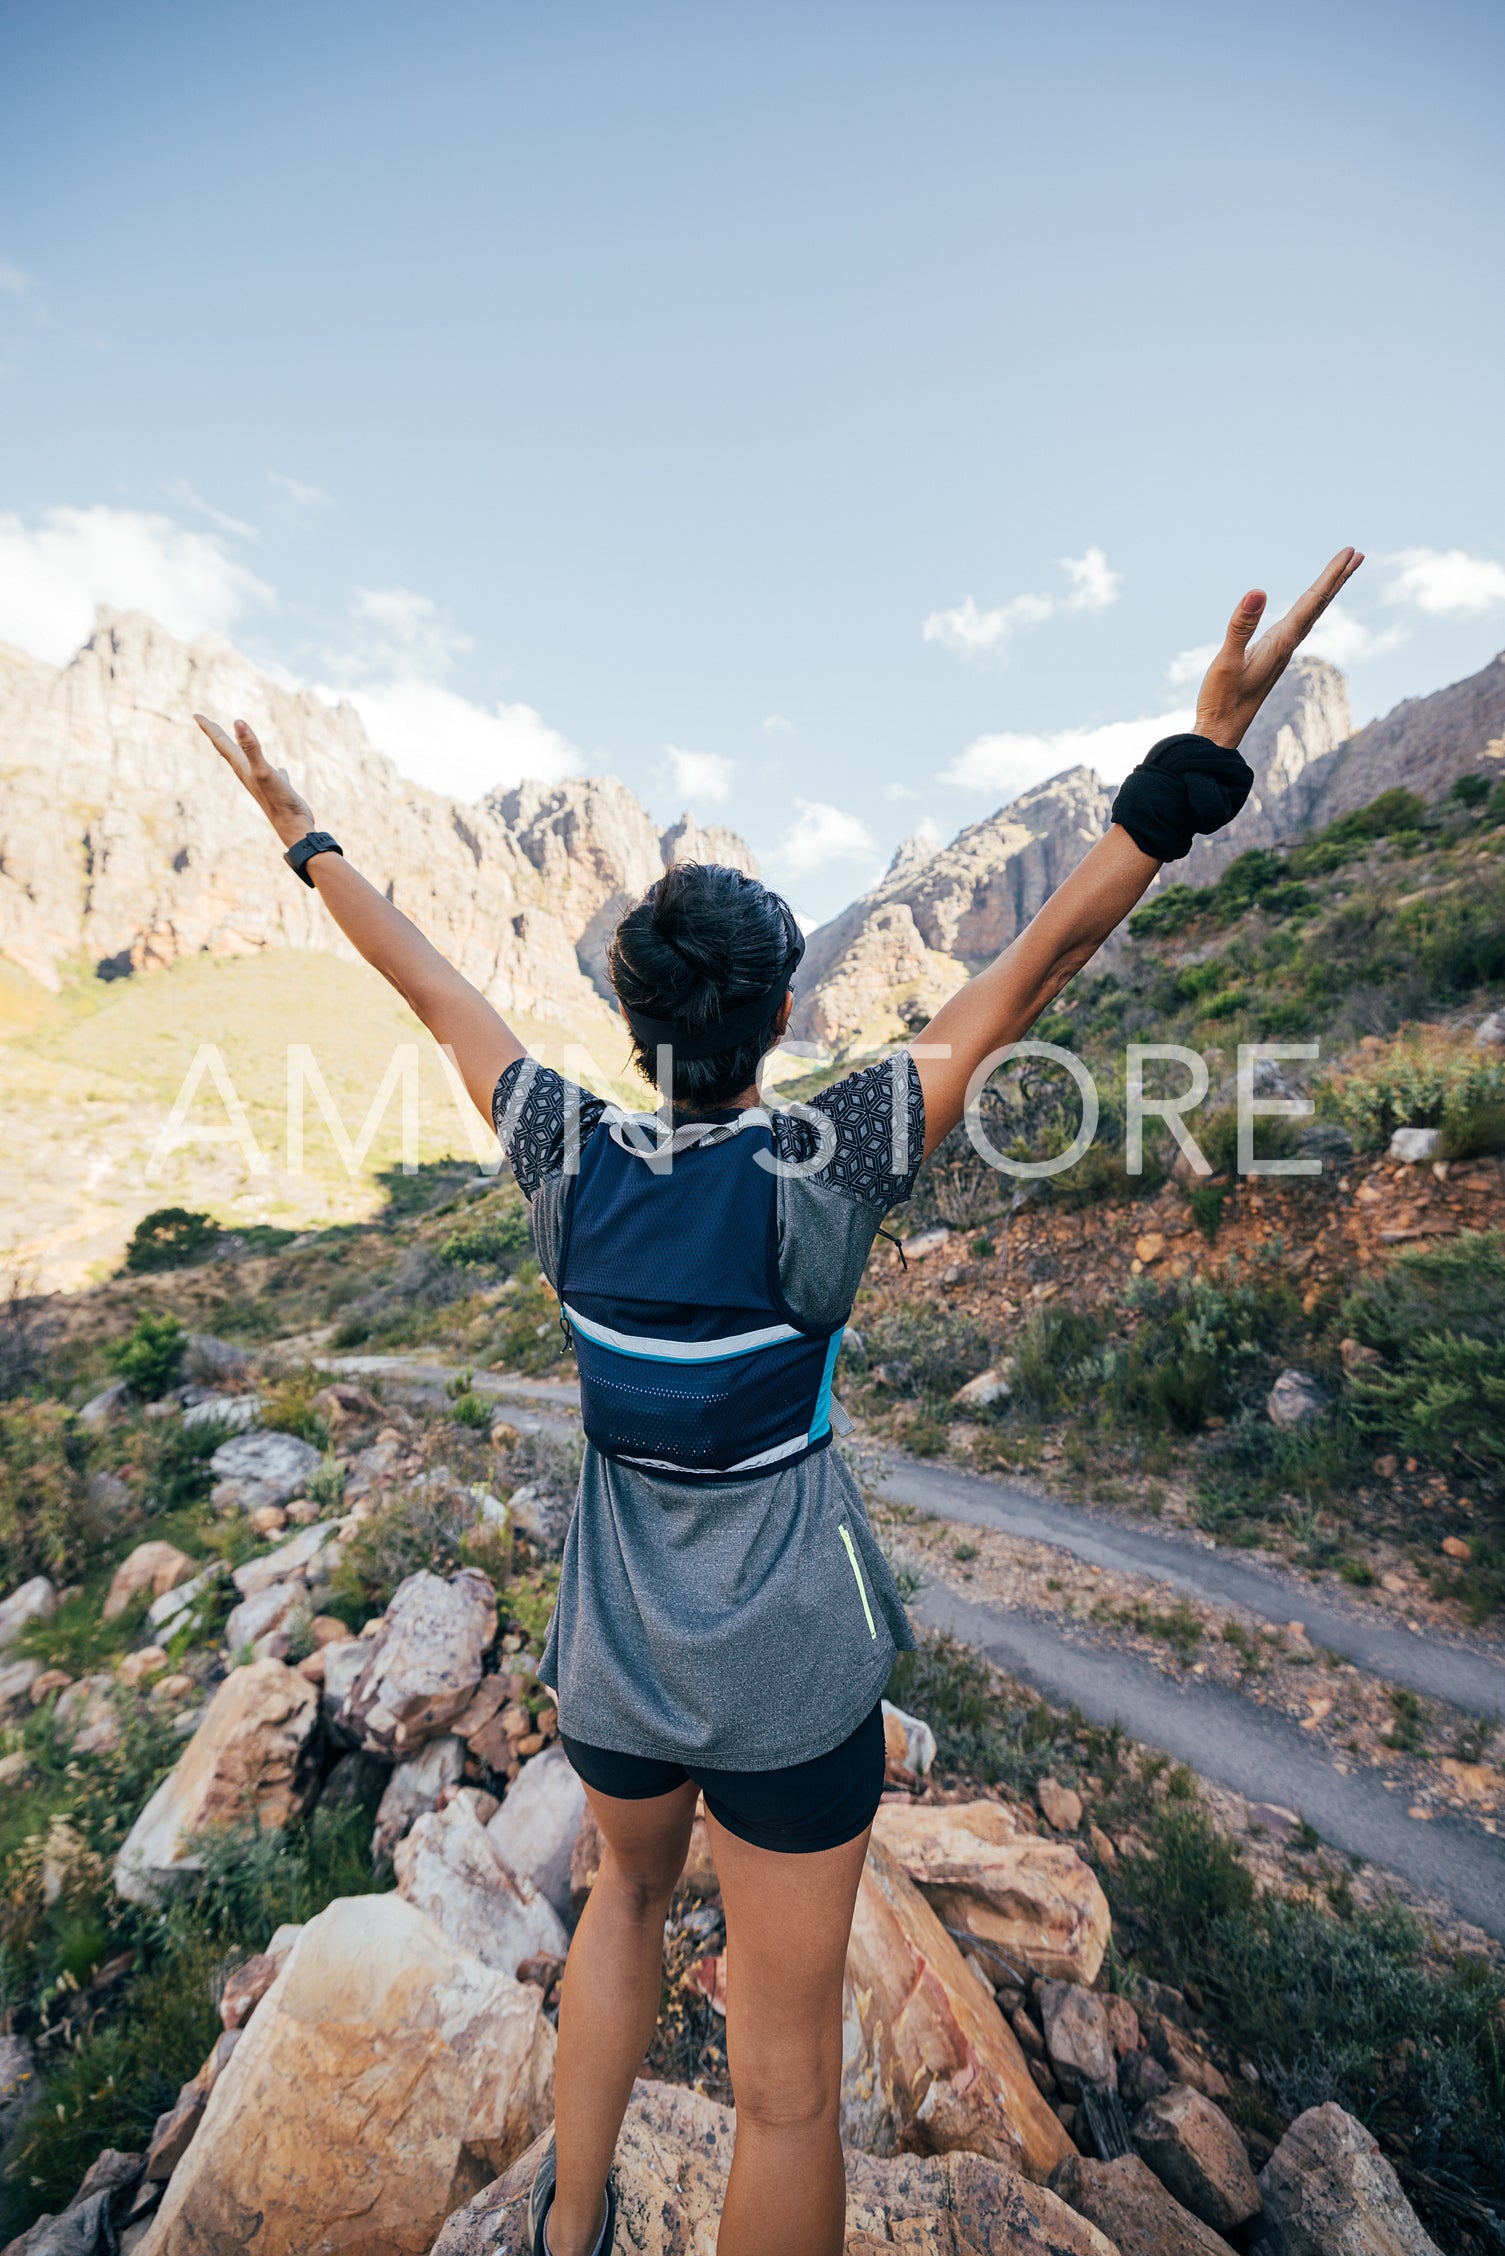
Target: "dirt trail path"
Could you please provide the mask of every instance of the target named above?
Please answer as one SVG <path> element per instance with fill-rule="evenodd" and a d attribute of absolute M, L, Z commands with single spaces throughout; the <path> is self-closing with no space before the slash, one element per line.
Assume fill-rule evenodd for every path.
<path fill-rule="evenodd" d="M 930 1583 L 911 1604 L 917 1620 L 963 1639 L 1059 1705 L 1075 1702 L 1094 1723 L 1121 1721 L 1133 1735 L 1251 1800 L 1300 1812 L 1330 1846 L 1390 1870 L 1426 1893 L 1449 1901 L 1460 1915 L 1505 1942 L 1505 1842 L 1462 1818 L 1411 1818 L 1403 1801 L 1372 1770 L 1342 1774 L 1297 1725 L 1221 1685 L 1173 1681 L 1149 1662 L 1034 1618 L 971 1600 L 943 1583 Z"/>
<path fill-rule="evenodd" d="M 1505 1654 L 1485 1640 L 1466 1644 L 1426 1630 L 1413 1631 L 1356 1604 L 1345 1604 L 1296 1576 L 1199 1543 L 1136 1525 L 1089 1506 L 1069 1504 L 1021 1487 L 923 1461 L 887 1455 L 875 1465 L 869 1483 L 878 1495 L 937 1518 L 1033 1539 L 1110 1570 L 1147 1576 L 1199 1598 L 1237 1605 L 1280 1627 L 1299 1619 L 1311 1644 L 1336 1652 L 1373 1675 L 1483 1716 L 1505 1717 Z"/>

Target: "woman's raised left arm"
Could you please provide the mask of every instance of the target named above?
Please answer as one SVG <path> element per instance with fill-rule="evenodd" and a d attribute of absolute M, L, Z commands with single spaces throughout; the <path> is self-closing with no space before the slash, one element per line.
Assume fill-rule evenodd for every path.
<path fill-rule="evenodd" d="M 1195 728 L 1202 749 L 1156 769 L 1155 780 L 1167 802 L 1187 799 L 1176 779 L 1205 761 L 1211 774 L 1220 760 L 1244 777 L 1234 806 L 1204 820 L 1183 815 L 1184 834 L 1174 841 L 1166 834 L 1180 823 L 1128 818 L 1142 844 L 1125 828 L 1122 814 L 1006 950 L 948 1000 L 916 1041 L 916 1049 L 943 1053 L 915 1057 L 925 1104 L 927 1155 L 961 1118 L 971 1077 L 992 1052 L 1022 1038 L 1061 988 L 1080 970 L 1141 898 L 1167 857 L 1187 852 L 1193 829 L 1207 831 L 1232 818 L 1248 787 L 1248 771 L 1232 755 L 1301 641 L 1364 559 L 1349 547 L 1339 553 L 1290 611 L 1255 642 L 1266 599 L 1258 589 L 1242 597 L 1199 691 Z M 1147 812 L 1156 817 L 1152 794 L 1140 793 Z"/>

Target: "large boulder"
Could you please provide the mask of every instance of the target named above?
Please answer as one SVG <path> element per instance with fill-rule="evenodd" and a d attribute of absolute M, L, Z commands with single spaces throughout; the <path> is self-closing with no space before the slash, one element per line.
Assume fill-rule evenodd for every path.
<path fill-rule="evenodd" d="M 1115 2256 L 1110 2241 L 1059 2199 L 994 2160 L 963 2151 L 925 2159 L 907 2153 L 886 2160 L 848 2151 L 846 2250 L 903 2251 L 905 2256 L 1082 2256 Z M 613 2161 L 618 2193 L 618 2246 L 639 2256 L 712 2256 L 733 2148 L 735 2118 L 732 2111 L 686 2088 L 642 2080 L 635 2085 Z M 543 2147 L 542 2140 L 447 2224 L 434 2245 L 431 2256 L 529 2256 L 527 2196 Z"/>
<path fill-rule="evenodd" d="M 1110 1908 L 1094 1873 L 1072 1846 L 1024 1831 L 1006 1804 L 983 1800 L 953 1806 L 883 1805 L 876 1814 L 874 1837 L 918 1886 L 944 1925 L 989 1943 L 1020 1967 L 1045 1976 L 1089 1985 L 1098 1976 L 1110 1933 Z"/>
<path fill-rule="evenodd" d="M 343 1728 L 370 1751 L 389 1755 L 409 1753 L 444 1730 L 469 1703 L 480 1682 L 484 1656 L 496 1634 L 496 1598 L 490 1580 L 476 1569 L 463 1569 L 446 1580 L 424 1569 L 407 1578 L 395 1592 L 382 1627 L 369 1642 L 367 1655 L 339 1714 Z"/>
<path fill-rule="evenodd" d="M 226 1569 L 223 1561 L 216 1559 L 189 1580 L 174 1585 L 152 1601 L 147 1611 L 147 1622 L 159 1641 L 176 1636 L 185 1628 L 202 1623 L 203 1617 L 199 1610 L 201 1602 L 224 1576 Z"/>
<path fill-rule="evenodd" d="M 394 1860 L 400 1895 L 431 1916 L 455 1945 L 472 1953 L 486 1964 L 514 1976 L 521 1961 L 541 1952 L 564 1958 L 569 1938 L 551 1902 L 535 1886 L 511 1872 L 478 1817 L 471 1796 L 462 1790 L 442 1808 L 419 1818 L 396 1850 Z"/>
<path fill-rule="evenodd" d="M 146 1590 L 156 1599 L 197 1573 L 196 1563 L 174 1545 L 164 1541 L 154 1540 L 137 1545 L 115 1570 L 102 1610 L 102 1618 L 107 1621 L 118 1618 L 139 1594 Z"/>
<path fill-rule="evenodd" d="M 155 1907 L 175 1882 L 201 1868 L 191 1844 L 211 1827 L 254 1820 L 266 1831 L 279 1828 L 304 1813 L 317 1786 L 314 1738 L 317 1721 L 317 1694 L 295 1670 L 272 1658 L 232 1671 L 218 1689 L 181 1758 L 141 1810 L 115 1861 L 116 1890 L 129 1900 Z"/>
<path fill-rule="evenodd" d="M 1106 2234 L 1122 2256 L 1228 2256 L 1228 2244 L 1178 2203 L 1137 2155 L 1098 2162 L 1073 2154 L 1057 2167 L 1050 2180 L 1051 2189 Z"/>
<path fill-rule="evenodd" d="M 249 1512 L 264 1505 L 279 1506 L 288 1502 L 302 1489 L 321 1463 L 320 1453 L 312 1444 L 284 1432 L 256 1429 L 232 1436 L 213 1453 L 210 1464 L 216 1480 L 210 1498 L 216 1510 Z"/>
<path fill-rule="evenodd" d="M 857 1897 L 845 1969 L 842 2096 L 843 2138 L 872 2152 L 973 2150 L 1043 2182 L 1073 2144 L 1035 2085 L 1023 2052 L 989 1991 L 900 1866 L 875 1842 L 870 1845 Z"/>
<path fill-rule="evenodd" d="M 59 1602 L 57 1590 L 48 1577 L 38 1574 L 20 1585 L 0 1602 L 0 1656 L 6 1651 L 32 1622 L 47 1619 L 56 1611 Z"/>
<path fill-rule="evenodd" d="M 36 2095 L 38 2088 L 36 2055 L 31 2044 L 26 2038 L 13 2035 L 0 2035 L 0 2149 L 4 2146 L 12 2130 Z"/>
<path fill-rule="evenodd" d="M 1439 2256 L 1435 2244 L 1421 2225 L 1371 2132 L 1334 2102 L 1307 2110 L 1290 2126 L 1259 2178 L 1263 2204 L 1255 2242 L 1261 2256 Z"/>
<path fill-rule="evenodd" d="M 1261 2196 L 1241 2140 L 1229 2120 L 1213 2102 L 1187 2085 L 1179 2084 L 1147 2102 L 1133 2123 L 1132 2135 L 1136 2151 L 1178 2201 L 1216 2231 L 1227 2232 L 1260 2210 Z"/>
<path fill-rule="evenodd" d="M 555 2039 L 539 1993 L 455 1949 L 430 1919 L 393 1894 L 336 1900 L 304 1928 L 278 1980 L 257 2008 L 209 2099 L 200 2127 L 174 2175 L 138 2256 L 200 2256 L 254 2248 L 256 2255 L 424 2256 L 445 2218 L 518 2155 L 551 2120 Z"/>
<path fill-rule="evenodd" d="M 528 1761 L 508 1791 L 501 1807 L 488 1823 L 487 1833 L 511 1872 L 546 1897 L 562 1921 L 571 1918 L 571 1861 L 574 1844 L 587 1807 L 583 1785 L 557 1742 Z"/>

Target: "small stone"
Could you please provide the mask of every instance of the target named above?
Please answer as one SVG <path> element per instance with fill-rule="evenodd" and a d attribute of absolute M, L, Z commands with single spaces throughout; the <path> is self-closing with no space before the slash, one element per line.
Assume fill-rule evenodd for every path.
<path fill-rule="evenodd" d="M 153 1676 L 161 1674 L 168 1667 L 168 1656 L 160 1645 L 149 1645 L 125 1655 L 118 1664 L 117 1675 L 120 1682 L 127 1687 L 135 1687 Z"/>
<path fill-rule="evenodd" d="M 1141 2032 L 1137 2013 L 1126 1998 L 1111 1993 L 1104 1996 L 1102 2001 L 1111 2043 L 1116 2057 L 1121 2061 L 1129 2054 L 1141 2048 Z"/>
<path fill-rule="evenodd" d="M 4 1652 L 32 1622 L 51 1618 L 59 1602 L 57 1590 L 48 1577 L 38 1574 L 22 1584 L 0 1603 L 0 1653 Z"/>
<path fill-rule="evenodd" d="M 489 1430 L 489 1440 L 492 1446 L 500 1450 L 511 1450 L 519 1446 L 522 1437 L 518 1429 L 505 1418 L 497 1418 L 491 1424 Z"/>
<path fill-rule="evenodd" d="M 1010 1380 L 1001 1369 L 989 1367 L 954 1392 L 952 1400 L 958 1406 L 979 1408 L 1010 1399 L 1012 1392 Z"/>
<path fill-rule="evenodd" d="M 1080 1826 L 1083 1814 L 1083 1804 L 1079 1793 L 1049 1777 L 1037 1781 L 1036 1797 L 1040 1810 L 1054 1830 L 1061 1832 L 1075 1832 Z"/>
<path fill-rule="evenodd" d="M 1321 1413 L 1327 1407 L 1328 1397 L 1326 1390 L 1312 1374 L 1298 1369 L 1287 1369 L 1278 1376 L 1267 1398 L 1267 1413 L 1271 1421 L 1283 1430 L 1288 1430 Z"/>
<path fill-rule="evenodd" d="M 1165 2069 L 1148 2050 L 1141 2050 L 1128 2053 L 1120 2063 L 1118 2073 L 1118 2089 L 1127 2108 L 1134 2113 L 1149 2100 L 1169 2089 L 1170 2079 Z"/>
<path fill-rule="evenodd" d="M 927 1777 L 936 1758 L 937 1744 L 929 1724 L 884 1700 L 881 1704 L 886 1760 L 897 1763 L 916 1777 Z"/>
<path fill-rule="evenodd" d="M 186 1673 L 176 1672 L 160 1678 L 153 1687 L 154 1697 L 171 1701 L 183 1698 L 195 1692 L 197 1688 L 194 1678 Z"/>
<path fill-rule="evenodd" d="M 115 1570 L 102 1610 L 102 1620 L 109 1621 L 118 1618 L 141 1592 L 147 1591 L 156 1599 L 193 1577 L 198 1571 L 197 1564 L 173 1544 L 162 1541 L 149 1541 L 136 1546 Z"/>
<path fill-rule="evenodd" d="M 1111 1838 L 1098 1826 L 1094 1823 L 1089 1825 L 1089 1842 L 1093 1855 L 1102 1863 L 1111 1866 L 1117 1863 L 1118 1852 Z"/>
<path fill-rule="evenodd" d="M 1149 1232 L 1137 1238 L 1135 1244 L 1135 1255 L 1142 1264 L 1148 1266 L 1160 1259 L 1164 1252 L 1166 1241 L 1164 1235 L 1158 1232 Z"/>
<path fill-rule="evenodd" d="M 1444 1555 L 1456 1561 L 1466 1563 L 1472 1559 L 1472 1551 L 1468 1541 L 1453 1535 L 1442 1538 L 1441 1549 Z"/>
<path fill-rule="evenodd" d="M 1393 1479 L 1399 1471 L 1399 1461 L 1395 1455 L 1387 1453 L 1379 1456 L 1374 1460 L 1372 1469 L 1377 1476 L 1384 1479 Z"/>
<path fill-rule="evenodd" d="M 74 1680 L 68 1672 L 60 1668 L 49 1668 L 35 1676 L 29 1685 L 29 1698 L 33 1705 L 40 1705 L 43 1700 L 69 1688 Z"/>
<path fill-rule="evenodd" d="M 262 1505 L 256 1507 L 247 1515 L 249 1523 L 255 1532 L 263 1536 L 281 1532 L 288 1523 L 288 1513 L 282 1506 Z"/>
<path fill-rule="evenodd" d="M 1072 1983 L 1043 1980 L 1037 1985 L 1045 2046 L 1058 2082 L 1069 2098 L 1077 2095 L 1084 2082 L 1102 2090 L 1116 2085 L 1116 2063 L 1104 2000 L 1096 1993 Z"/>
<path fill-rule="evenodd" d="M 1393 1131 L 1388 1151 L 1389 1158 L 1404 1165 L 1413 1165 L 1432 1162 L 1437 1156 L 1441 1140 L 1441 1130 L 1434 1128 L 1400 1127 Z"/>
<path fill-rule="evenodd" d="M 1142 2107 L 1131 2130 L 1136 2150 L 1174 2197 L 1216 2231 L 1224 2232 L 1245 2222 L 1261 2208 L 1261 2196 L 1242 2143 L 1226 2116 L 1205 2096 L 1185 2085 L 1175 2085 Z"/>

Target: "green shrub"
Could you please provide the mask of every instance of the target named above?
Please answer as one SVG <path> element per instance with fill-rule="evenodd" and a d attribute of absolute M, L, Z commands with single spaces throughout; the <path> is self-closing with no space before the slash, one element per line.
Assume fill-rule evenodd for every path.
<path fill-rule="evenodd" d="M 359 1526 L 334 1571 L 324 1609 L 357 1630 L 370 1616 L 383 1612 L 400 1583 L 421 1568 L 442 1576 L 454 1573 L 462 1563 L 461 1542 L 478 1517 L 477 1501 L 461 1484 L 437 1481 L 416 1486 L 393 1498 Z"/>
<path fill-rule="evenodd" d="M 1329 1890 L 1331 1908 L 1258 1891 L 1236 1853 L 1194 1803 L 1168 1805 L 1150 1821 L 1146 1854 L 1124 1858 L 1106 1877 L 1117 1923 L 1133 1921 L 1150 1961 L 1178 1981 L 1194 1980 L 1226 2032 L 1231 2051 L 1257 2062 L 1264 2085 L 1286 2117 L 1330 2100 L 1380 2127 L 1404 2128 L 1406 2143 L 1392 2154 L 1404 2174 L 1413 2163 L 1427 2169 L 1445 2155 L 1453 2191 L 1488 2196 L 1505 2178 L 1505 2050 L 1501 2038 L 1502 1974 L 1484 1955 L 1439 1956 L 1415 1916 L 1391 1900 L 1363 1910 L 1341 1886 Z M 1425 2208 L 1426 2183 L 1407 2188 Z"/>
<path fill-rule="evenodd" d="M 1097 1354 L 1103 1336 L 1096 1319 L 1067 1308 L 1045 1308 L 1031 1312 L 1014 1344 L 1011 1380 L 1014 1397 L 1022 1406 L 1046 1417 L 1058 1408 L 1068 1391 L 1071 1375 L 1087 1358 Z"/>
<path fill-rule="evenodd" d="M 129 1334 L 109 1346 L 106 1352 L 109 1364 L 139 1398 L 156 1399 L 178 1380 L 188 1338 L 177 1317 L 169 1311 L 159 1315 L 143 1310 Z"/>
<path fill-rule="evenodd" d="M 519 1205 L 503 1207 L 498 1211 L 484 1215 L 480 1221 L 450 1234 L 439 1247 L 440 1259 L 453 1266 L 502 1267 L 513 1257 L 527 1252 L 530 1244 L 530 1226 L 526 1208 Z"/>
<path fill-rule="evenodd" d="M 1354 1417 L 1365 1431 L 1437 1456 L 1461 1449 L 1474 1463 L 1484 1460 L 1498 1479 L 1505 1468 L 1505 1232 L 1466 1233 L 1435 1247 L 1404 1252 L 1382 1275 L 1366 1279 L 1344 1303 L 1341 1321 L 1350 1335 L 1385 1356 L 1385 1365 L 1354 1373 L 1348 1385 Z"/>
<path fill-rule="evenodd" d="M 70 1414 L 56 1401 L 0 1404 L 0 1586 L 7 1590 L 38 1572 L 63 1582 L 76 1576 L 109 1534 L 109 1526 L 102 1509 L 90 1500 L 85 1470 L 85 1436 Z"/>
<path fill-rule="evenodd" d="M 1371 1147 L 1385 1141 L 1396 1126 L 1457 1126 L 1461 1134 L 1477 1110 L 1505 1105 L 1505 1062 L 1467 1046 L 1413 1040 L 1393 1047 L 1383 1057 L 1319 1084 L 1317 1091 L 1318 1112 L 1340 1121 L 1360 1143 Z"/>
<path fill-rule="evenodd" d="M 208 1213 L 170 1206 L 147 1214 L 137 1225 L 126 1250 L 124 1268 L 138 1272 L 158 1271 L 196 1264 L 210 1257 L 220 1238 L 220 1227 Z"/>
<path fill-rule="evenodd" d="M 923 1394 L 946 1397 L 989 1365 L 991 1350 L 990 1336 L 977 1321 L 923 1301 L 904 1301 L 883 1309 L 863 1328 L 869 1365 L 907 1366 L 913 1388 Z"/>

